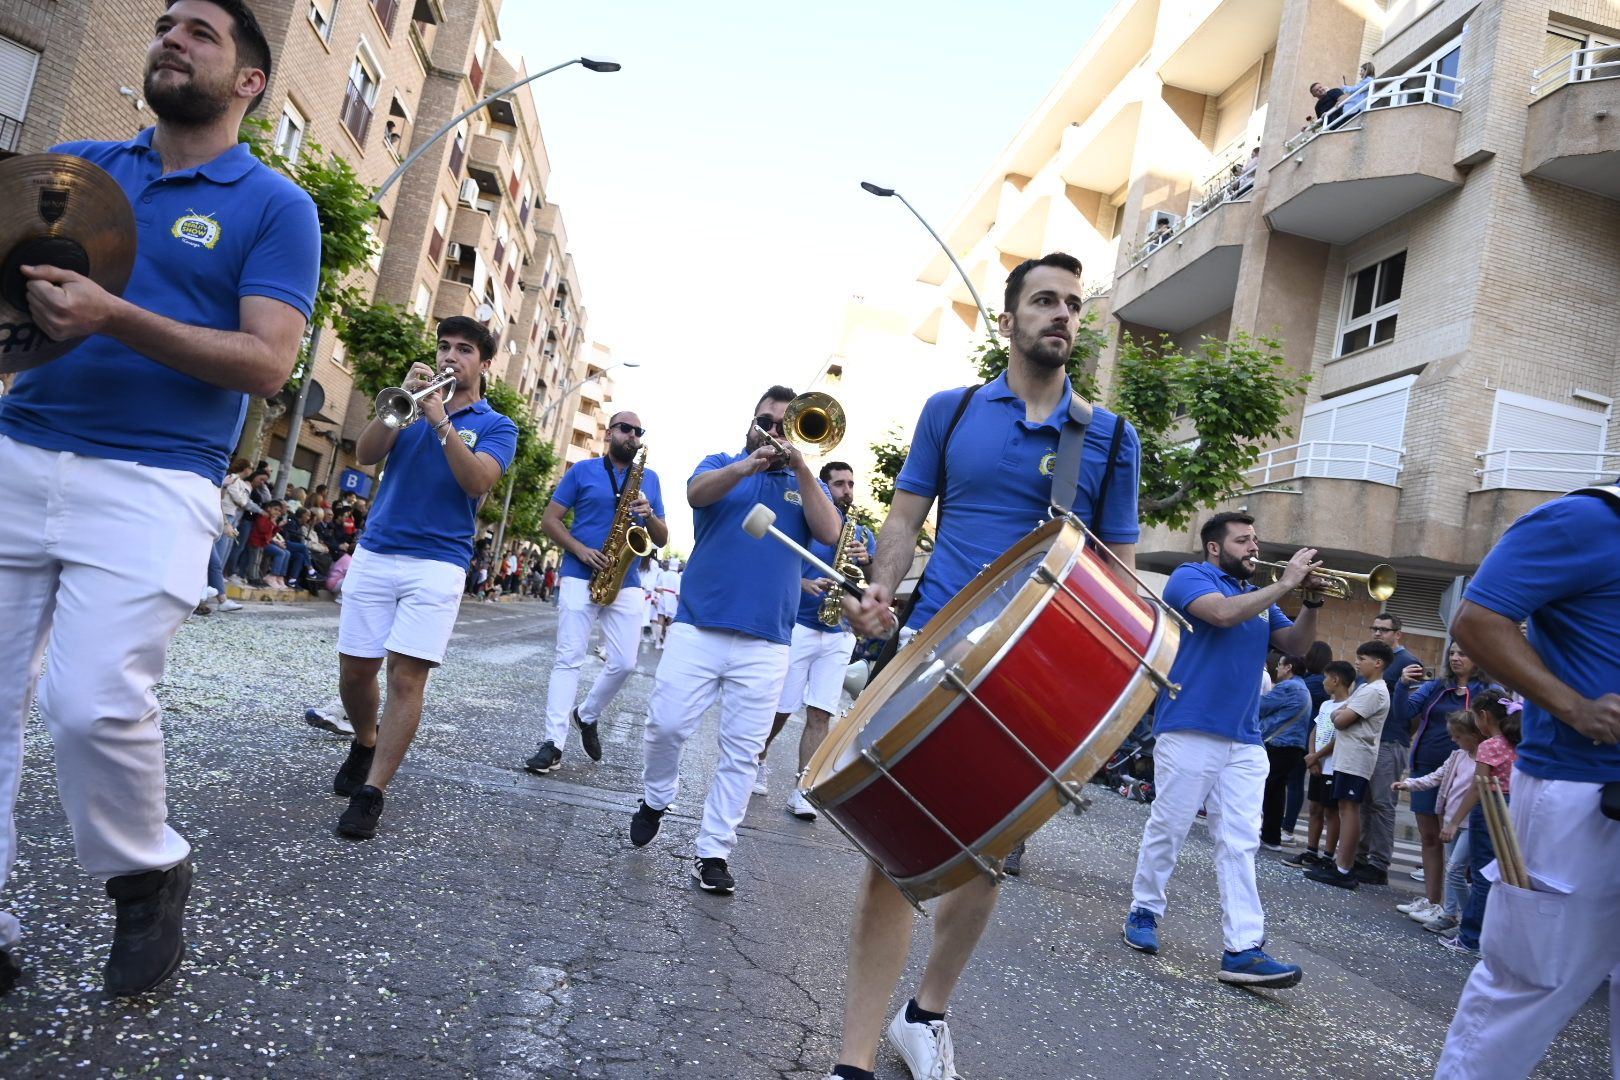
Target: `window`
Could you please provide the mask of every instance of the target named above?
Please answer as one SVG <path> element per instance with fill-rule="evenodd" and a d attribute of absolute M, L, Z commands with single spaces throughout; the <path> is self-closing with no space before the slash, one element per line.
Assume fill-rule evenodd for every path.
<path fill-rule="evenodd" d="M 331 361 L 336 365 L 345 370 L 349 370 L 346 349 L 341 339 L 334 339 L 331 357 Z"/>
<path fill-rule="evenodd" d="M 1389 100 L 1373 100 L 1372 107 L 1381 107 L 1387 104 L 1412 104 L 1424 102 L 1455 108 L 1460 95 L 1457 79 L 1459 75 L 1462 39 L 1461 34 L 1406 71 L 1397 74 L 1407 76 L 1400 84 Z"/>
<path fill-rule="evenodd" d="M 309 5 L 308 18 L 317 33 L 323 41 L 330 41 L 332 26 L 335 18 L 338 0 L 310 0 Z"/>
<path fill-rule="evenodd" d="M 22 126 L 26 116 L 40 56 L 38 52 L 0 36 L 0 151 L 14 151 L 19 143 Z"/>
<path fill-rule="evenodd" d="M 381 80 L 381 71 L 364 47 L 362 39 L 362 50 L 357 52 L 351 65 L 344 103 L 340 112 L 340 118 L 344 126 L 358 143 L 364 144 L 373 115 L 376 99 Z"/>
<path fill-rule="evenodd" d="M 1489 449 L 1483 459 L 1482 487 L 1562 492 L 1610 479 L 1612 472 L 1604 473 L 1608 412 L 1581 408 L 1500 390 L 1496 392 Z"/>
<path fill-rule="evenodd" d="M 296 161 L 300 150 L 307 122 L 299 110 L 289 101 L 284 106 L 275 134 L 275 152 L 290 161 Z"/>
<path fill-rule="evenodd" d="M 1403 376 L 1306 407 L 1301 425 L 1295 475 L 1345 478 L 1396 484 L 1400 472 L 1408 401 L 1417 376 Z"/>
<path fill-rule="evenodd" d="M 1335 355 L 1341 357 L 1394 339 L 1400 298 L 1402 290 L 1406 255 L 1403 251 L 1371 266 L 1352 272 L 1347 279 L 1339 329 L 1338 344 Z"/>
<path fill-rule="evenodd" d="M 1538 67 L 1535 94 L 1546 93 L 1570 82 L 1620 76 L 1620 64 L 1601 66 L 1620 59 L 1620 37 L 1609 35 L 1595 35 L 1583 30 L 1553 24 L 1548 27 L 1544 41 L 1542 58 Z M 1602 50 L 1597 52 L 1586 52 L 1591 49 Z"/>
<path fill-rule="evenodd" d="M 429 256 L 434 262 L 438 262 L 442 253 L 446 236 L 448 232 L 451 209 L 447 200 L 441 195 L 437 201 L 433 226 L 429 247 Z"/>
<path fill-rule="evenodd" d="M 398 0 L 372 0 L 372 8 L 381 28 L 388 34 L 392 35 L 392 27 L 398 6 Z"/>
<path fill-rule="evenodd" d="M 448 166 L 451 176 L 459 179 L 466 152 L 468 128 L 465 119 L 454 130 L 454 139 L 451 152 L 448 161 Z"/>
<path fill-rule="evenodd" d="M 365 222 L 363 228 L 366 233 L 370 252 L 367 258 L 367 263 L 374 272 L 379 272 L 383 253 L 384 241 L 380 240 L 376 228 L 372 222 Z"/>
<path fill-rule="evenodd" d="M 474 93 L 478 93 L 482 85 L 484 74 L 484 64 L 489 45 L 488 37 L 481 26 L 476 33 L 474 49 L 470 62 L 469 79 Z"/>
<path fill-rule="evenodd" d="M 412 309 L 417 316 L 426 319 L 432 304 L 433 294 L 432 290 L 426 283 L 419 283 Z"/>

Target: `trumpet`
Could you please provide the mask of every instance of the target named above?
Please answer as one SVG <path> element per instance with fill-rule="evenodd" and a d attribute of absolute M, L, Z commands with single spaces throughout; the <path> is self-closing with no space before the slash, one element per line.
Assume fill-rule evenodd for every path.
<path fill-rule="evenodd" d="M 381 391 L 375 399 L 374 410 L 377 418 L 386 426 L 396 431 L 413 424 L 421 415 L 420 402 L 431 394 L 443 392 L 447 397 L 454 394 L 457 381 L 455 373 L 446 369 L 420 390 L 413 393 L 399 387 L 389 387 Z"/>
<path fill-rule="evenodd" d="M 778 439 L 767 430 L 761 429 L 764 437 L 784 459 L 789 457 L 791 448 L 797 448 L 802 453 L 828 453 L 838 445 L 846 430 L 845 414 L 840 404 L 828 394 L 813 391 L 797 395 L 789 403 L 783 418 L 784 439 Z"/>
<path fill-rule="evenodd" d="M 1387 564 L 1378 564 L 1369 573 L 1361 574 L 1323 569 L 1314 569 L 1306 580 L 1307 584 L 1295 589 L 1295 593 L 1311 593 L 1342 600 L 1351 598 L 1354 583 L 1363 586 L 1371 599 L 1381 602 L 1388 600 L 1396 591 L 1397 575 L 1395 569 Z M 1287 563 L 1254 560 L 1256 567 L 1273 570 L 1275 579 L 1280 579 Z"/>

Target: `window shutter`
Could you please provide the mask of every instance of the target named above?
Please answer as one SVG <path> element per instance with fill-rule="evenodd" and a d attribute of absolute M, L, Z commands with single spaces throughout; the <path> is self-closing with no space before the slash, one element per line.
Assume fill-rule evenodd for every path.
<path fill-rule="evenodd" d="M 0 115 L 19 121 L 25 120 L 40 53 L 0 36 Z"/>
<path fill-rule="evenodd" d="M 1385 604 L 1385 611 L 1399 616 L 1405 630 L 1445 635 L 1446 627 L 1440 613 L 1440 601 L 1452 583 L 1452 579 L 1420 577 L 1401 570 L 1395 594 Z"/>
<path fill-rule="evenodd" d="M 1602 480 L 1600 455 L 1606 439 L 1607 414 L 1583 411 L 1553 402 L 1498 390 L 1490 446 L 1491 451 L 1512 450 L 1512 454 L 1499 454 L 1489 457 L 1483 486 L 1561 492 Z"/>
<path fill-rule="evenodd" d="M 1397 452 L 1403 445 L 1406 414 L 1412 380 L 1409 376 L 1386 386 L 1372 387 L 1358 393 L 1320 403 L 1308 409 L 1301 426 L 1301 443 L 1322 443 L 1302 452 L 1301 475 L 1361 479 L 1395 485 L 1399 476 L 1400 458 Z"/>

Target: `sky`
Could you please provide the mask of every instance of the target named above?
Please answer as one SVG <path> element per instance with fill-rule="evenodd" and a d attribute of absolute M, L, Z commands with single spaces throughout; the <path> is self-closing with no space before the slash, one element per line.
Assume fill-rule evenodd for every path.
<path fill-rule="evenodd" d="M 624 64 L 620 73 L 593 73 L 576 64 L 531 84 L 552 169 L 546 197 L 560 203 L 593 339 L 612 347 L 615 359 L 641 365 L 615 370 L 616 406 L 640 412 L 650 468 L 660 473 L 674 550 L 691 550 L 691 518 L 681 493 L 696 463 L 711 453 L 739 451 L 755 402 L 767 385 L 806 386 L 836 347 L 845 303 L 854 294 L 876 303 L 897 302 L 937 247 L 902 204 L 863 193 L 861 179 L 898 189 L 942 232 L 1002 149 L 1071 62 L 1111 4 L 1100 0 L 1060 3 L 1006 0 L 995 6 L 958 0 L 826 0 L 813 4 L 619 2 L 565 3 L 507 0 L 500 13 L 501 47 L 535 71 L 580 54 L 612 57 Z"/>

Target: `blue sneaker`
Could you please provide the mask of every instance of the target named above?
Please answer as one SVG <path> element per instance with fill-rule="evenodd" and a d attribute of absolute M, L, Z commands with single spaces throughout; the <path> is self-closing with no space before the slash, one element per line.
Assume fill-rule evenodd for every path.
<path fill-rule="evenodd" d="M 1218 979 L 1225 982 L 1260 988 L 1287 988 L 1298 984 L 1302 977 L 1302 969 L 1296 965 L 1286 964 L 1272 958 L 1258 946 L 1241 952 L 1224 951 Z"/>
<path fill-rule="evenodd" d="M 1128 914 L 1124 925 L 1123 934 L 1125 942 L 1132 948 L 1151 954 L 1156 954 L 1159 948 L 1156 926 L 1157 918 L 1153 913 L 1141 908 L 1132 908 Z"/>

